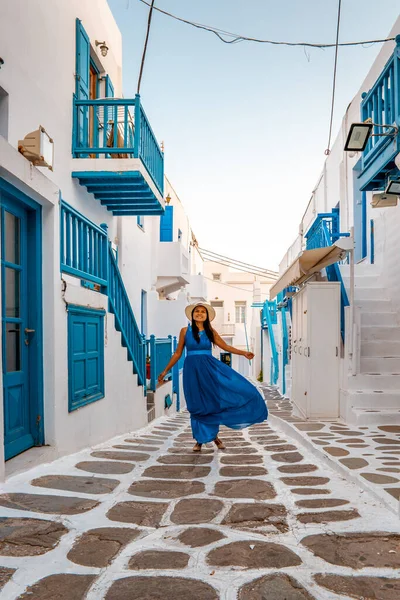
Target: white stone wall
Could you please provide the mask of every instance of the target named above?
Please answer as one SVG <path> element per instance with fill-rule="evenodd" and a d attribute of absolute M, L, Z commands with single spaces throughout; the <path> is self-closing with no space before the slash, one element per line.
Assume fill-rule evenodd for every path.
<path fill-rule="evenodd" d="M 160 218 L 145 216 L 143 228 L 138 227 L 136 217 L 115 217 L 70 175 L 74 168 L 71 151 L 72 133 L 72 101 L 75 90 L 76 52 L 76 18 L 80 19 L 90 39 L 93 57 L 101 73 L 110 75 L 116 97 L 122 97 L 122 43 L 121 36 L 106 0 L 71 0 L 64 2 L 41 0 L 2 0 L 0 23 L 1 55 L 5 62 L 0 72 L 0 86 L 8 95 L 8 139 L 0 138 L 0 175 L 41 205 L 43 212 L 43 303 L 44 425 L 46 443 L 55 447 L 56 453 L 63 454 L 97 443 L 119 433 L 141 427 L 147 423 L 146 401 L 121 342 L 120 333 L 115 330 L 113 314 L 107 313 L 105 336 L 105 398 L 68 414 L 67 319 L 66 302 L 107 308 L 106 296 L 81 288 L 78 280 L 64 276 L 67 287 L 63 298 L 60 268 L 59 196 L 96 224 L 107 223 L 109 238 L 118 246 L 118 263 L 139 327 L 140 323 L 142 289 L 148 292 L 148 332 L 158 336 L 177 335 L 186 322 L 183 310 L 186 300 L 185 294 L 175 302 L 155 301 L 153 290 L 157 279 L 157 259 L 160 248 L 159 236 Z M 54 141 L 54 170 L 33 167 L 17 150 L 18 141 L 42 125 Z M 178 226 L 182 231 L 182 242 L 188 250 L 192 233 L 182 205 L 174 191 L 173 202 L 175 208 L 174 237 L 177 241 Z M 110 50 L 104 58 L 95 45 L 95 40 L 105 40 Z M 0 414 L 0 447 L 2 452 L 3 420 Z M 197 257 L 194 263 L 196 272 L 202 268 Z M 4 464 L 0 454 L 0 478 Z M 168 181 L 166 194 L 172 188 Z"/>

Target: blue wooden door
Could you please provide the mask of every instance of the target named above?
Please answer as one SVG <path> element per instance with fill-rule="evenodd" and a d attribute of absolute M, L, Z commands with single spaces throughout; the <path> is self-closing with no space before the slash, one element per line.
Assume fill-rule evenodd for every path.
<path fill-rule="evenodd" d="M 75 91 L 77 99 L 85 100 L 89 100 L 90 72 L 90 41 L 81 21 L 77 18 L 76 23 L 76 89 Z M 89 145 L 89 106 L 81 106 L 78 110 L 78 146 L 85 147 Z"/>
<path fill-rule="evenodd" d="M 165 213 L 161 216 L 160 221 L 160 242 L 173 242 L 173 206 L 165 206 Z"/>
<path fill-rule="evenodd" d="M 361 160 L 356 165 L 353 172 L 354 198 L 354 256 L 355 262 L 359 262 L 367 256 L 367 209 L 366 192 L 362 192 L 359 188 L 358 177 L 360 173 L 361 165 Z"/>
<path fill-rule="evenodd" d="M 4 417 L 5 459 L 10 458 L 34 445 L 34 438 L 32 434 L 32 421 L 29 380 L 29 345 L 35 332 L 29 329 L 28 316 L 28 241 L 27 214 L 23 207 L 0 191 L 1 219 L 1 291 L 3 388 Z"/>

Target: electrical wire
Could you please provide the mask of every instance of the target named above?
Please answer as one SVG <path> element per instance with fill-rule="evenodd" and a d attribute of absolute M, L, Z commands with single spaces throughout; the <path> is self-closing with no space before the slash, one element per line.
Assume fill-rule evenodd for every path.
<path fill-rule="evenodd" d="M 244 288 L 243 288 L 219 281 L 217 281 L 209 277 L 207 277 L 203 275 L 203 277 L 207 280 L 212 282 L 216 284 L 223 285 L 227 287 L 228 287 L 249 293 L 253 294 L 253 290 L 248 290 Z"/>
<path fill-rule="evenodd" d="M 230 267 L 240 271 L 250 273 L 257 276 L 261 277 L 268 278 L 275 280 L 278 278 L 278 273 L 270 270 L 264 269 L 238 261 L 198 248 L 199 253 L 202 259 L 206 261 L 215 262 L 222 265 Z"/>
<path fill-rule="evenodd" d="M 341 10 L 341 4 L 342 0 L 338 0 L 338 5 L 337 27 L 336 34 L 336 42 L 335 53 L 334 66 L 332 88 L 332 95 L 331 106 L 330 121 L 328 141 L 327 147 L 325 151 L 325 155 L 328 156 L 330 153 L 330 149 L 332 134 L 334 112 L 335 102 L 336 86 L 337 68 L 338 57 L 339 41 L 340 28 Z"/>
<path fill-rule="evenodd" d="M 385 43 L 396 39 L 393 37 L 389 38 L 351 42 L 343 42 L 338 44 L 334 43 L 325 43 L 321 44 L 304 42 L 295 42 L 279 41 L 255 38 L 233 33 L 211 26 L 209 26 L 182 18 L 174 14 L 156 7 L 153 9 L 173 19 L 196 28 L 201 29 L 214 34 L 224 43 L 228 44 L 232 44 L 244 41 L 267 44 L 274 45 L 281 45 L 293 47 L 306 47 L 322 49 L 340 46 L 355 46 L 368 44 Z M 142 3 L 148 6 L 152 5 L 145 0 L 138 0 Z"/>
<path fill-rule="evenodd" d="M 150 7 L 148 18 L 147 28 L 146 35 L 143 52 L 140 69 L 137 88 L 137 94 L 141 93 L 140 92 L 140 89 L 143 72 L 144 64 L 146 55 L 149 36 L 154 5 L 155 0 L 151 0 L 151 4 L 148 4 Z"/>

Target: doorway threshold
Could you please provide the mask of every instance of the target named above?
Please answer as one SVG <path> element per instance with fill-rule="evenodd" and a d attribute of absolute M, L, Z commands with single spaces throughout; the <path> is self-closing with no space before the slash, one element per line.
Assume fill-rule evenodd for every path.
<path fill-rule="evenodd" d="M 57 453 L 55 448 L 50 446 L 41 446 L 39 447 L 34 447 L 24 452 L 9 460 L 5 464 L 5 479 L 8 480 L 9 478 L 24 472 L 36 466 L 54 461 L 57 457 Z"/>

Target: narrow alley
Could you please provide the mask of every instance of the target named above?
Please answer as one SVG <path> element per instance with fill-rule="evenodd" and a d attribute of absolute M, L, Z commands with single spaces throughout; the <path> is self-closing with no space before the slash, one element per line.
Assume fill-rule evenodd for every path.
<path fill-rule="evenodd" d="M 209 445 L 198 455 L 192 453 L 193 442 L 187 412 L 170 418 L 162 417 L 145 428 L 9 478 L 0 497 L 2 566 L 1 570 L 2 600 L 65 600 L 143 600 L 147 599 L 248 600 L 320 600 L 352 598 L 378 598 L 382 600 L 398 600 L 400 593 L 400 523 L 395 514 L 371 495 L 330 468 L 329 461 L 311 450 L 300 440 L 296 441 L 279 428 L 280 418 L 272 416 L 273 425 L 265 423 L 240 432 L 222 428 L 221 435 L 227 449 L 219 451 Z M 263 387 L 271 411 L 290 419 L 290 401 L 281 398 L 275 388 Z"/>

